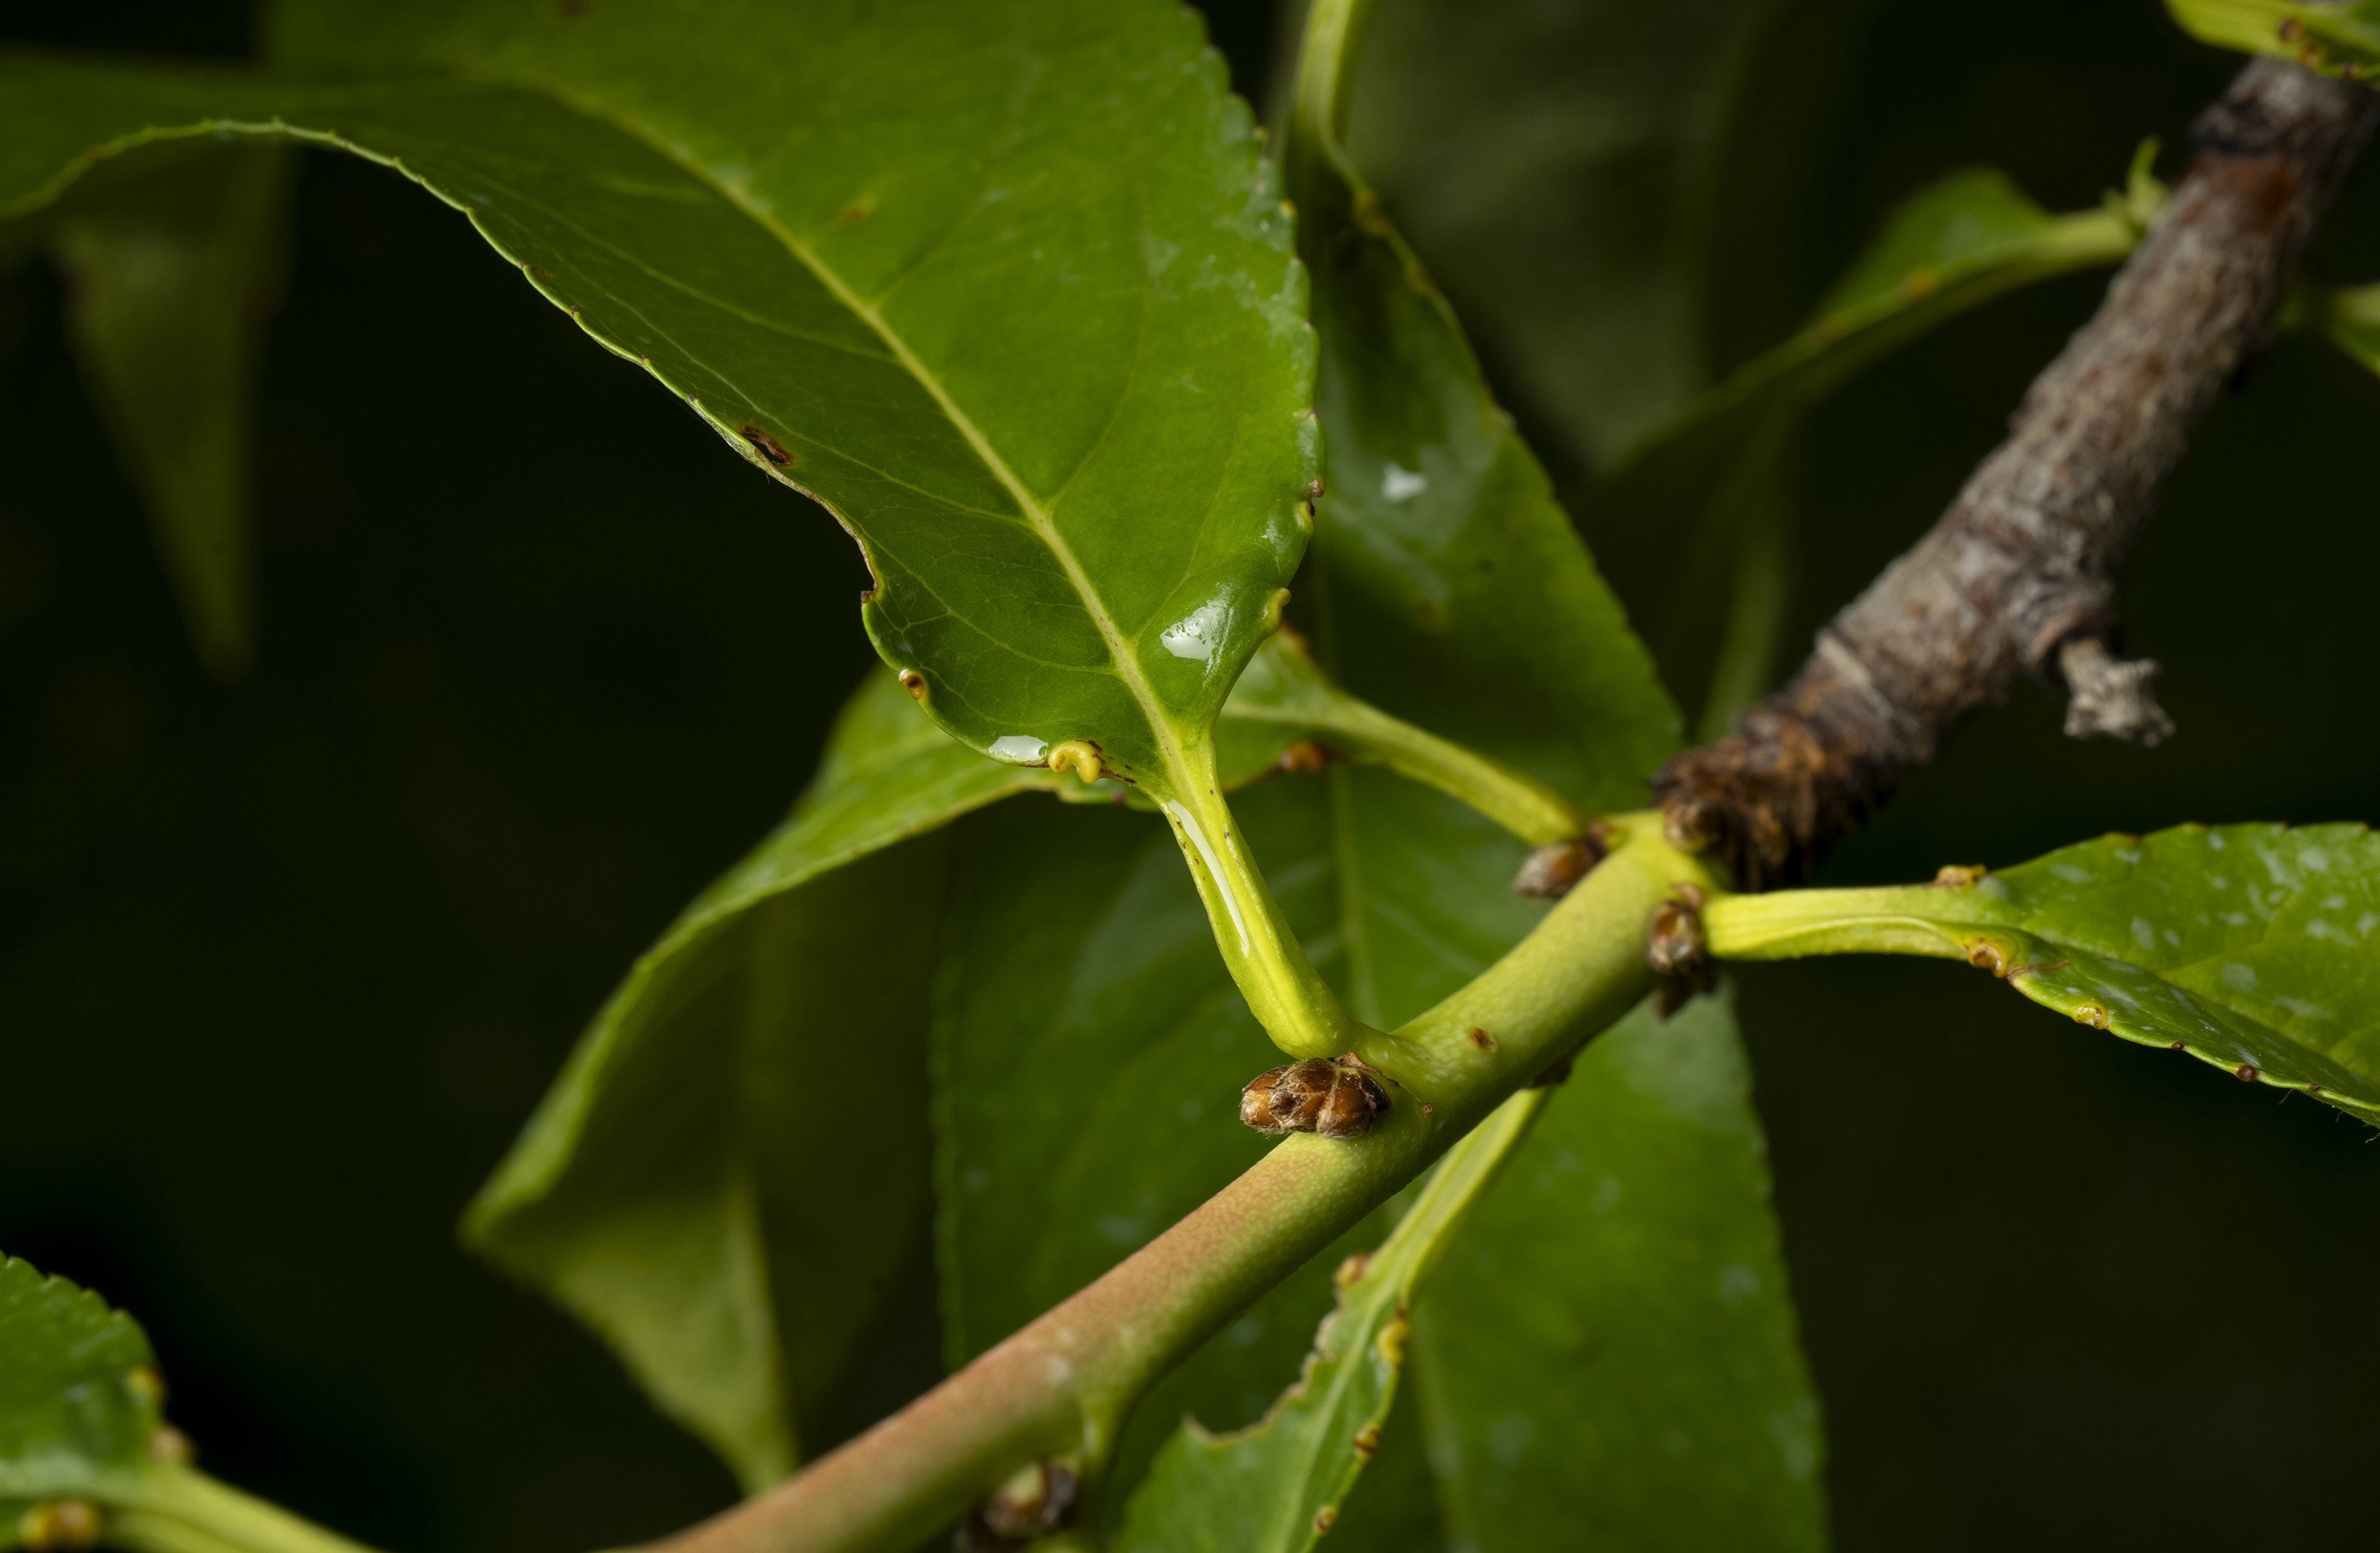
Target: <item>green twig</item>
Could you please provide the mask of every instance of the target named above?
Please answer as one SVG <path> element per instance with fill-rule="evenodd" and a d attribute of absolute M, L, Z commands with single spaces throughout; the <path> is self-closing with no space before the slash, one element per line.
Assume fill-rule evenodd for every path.
<path fill-rule="evenodd" d="M 137 1553 L 370 1553 L 366 1547 L 188 1467 L 160 1465 L 143 1471 L 120 1491 L 108 1494 L 109 1511 L 104 1523 L 104 1542 Z"/>
<path fill-rule="evenodd" d="M 1208 1203 L 1087 1287 L 983 1355 L 929 1394 L 779 1486 L 659 1546 L 669 1553 L 899 1553 L 932 1535 L 1026 1462 L 1051 1457 L 1095 1464 L 1106 1458 L 1131 1408 L 1150 1384 L 1266 1292 L 1418 1174 L 1506 1099 L 1624 1013 L 1651 989 L 1644 939 L 1648 914 L 1683 880 L 1716 888 L 1704 867 L 1663 841 L 1657 818 L 1640 814 L 1615 822 L 1613 852 L 1514 949 L 1477 979 L 1394 1034 L 1371 1036 L 1358 1049 L 1393 1083 L 1391 1108 L 1369 1134 L 1354 1142 L 1294 1134 Z"/>

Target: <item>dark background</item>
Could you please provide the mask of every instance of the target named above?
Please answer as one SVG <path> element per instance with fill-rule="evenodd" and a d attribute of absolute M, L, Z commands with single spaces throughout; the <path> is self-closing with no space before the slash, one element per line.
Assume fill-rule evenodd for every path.
<path fill-rule="evenodd" d="M 99 1288 L 148 1325 L 208 1467 L 369 1541 L 395 1548 L 582 1549 L 657 1535 L 721 1503 L 730 1485 L 701 1450 L 648 1410 L 594 1341 L 462 1253 L 452 1225 L 604 992 L 682 904 L 774 820 L 804 780 L 826 718 L 867 664 L 851 545 L 535 296 L 448 212 L 362 164 L 311 156 L 299 181 L 295 272 L 261 387 L 262 664 L 229 691 L 199 672 L 128 487 L 65 353 L 55 282 L 38 265 L 0 282 L 0 1247 Z M 1829 1419 L 1833 1511 L 1842 1547 L 2368 1547 L 2364 1494 L 2380 1439 L 2369 1313 L 2380 1292 L 2380 1152 L 2350 1117 L 2081 1030 L 1954 966 L 1844 960 L 1747 971 L 1742 1000 L 1806 1337 Z M 2380 383 L 2314 346 L 2284 342 L 2216 417 L 2166 500 L 2128 578 L 2132 645 L 2163 660 L 2180 737 L 2155 752 L 2062 741 L 2052 698 L 2029 691 L 1975 725 L 1828 868 L 1836 881 L 1923 878 L 1944 861 L 2010 862 L 2096 831 L 2203 819 L 2375 818 L 2380 538 L 2365 452 L 2380 433 Z M 1776 317 L 1738 320 L 1744 351 L 1780 333 L 1897 197 L 1956 164 L 1997 164 L 2055 210 L 2089 203 L 2144 132 L 2175 142 L 2231 67 L 2179 37 L 2149 0 L 1902 0 L 1877 7 L 1795 238 L 1776 254 Z M 1799 581 L 1797 642 L 1934 516 L 2103 284 L 2084 276 L 1997 304 L 1871 374 L 1816 421 Z M 0 5 L 0 35 L 54 42 L 240 55 L 249 26 L 237 3 Z M 2380 182 L 2362 180 L 2317 257 L 2339 279 L 2380 273 Z M 1245 87 L 1261 90 L 1269 9 L 1209 6 Z"/>

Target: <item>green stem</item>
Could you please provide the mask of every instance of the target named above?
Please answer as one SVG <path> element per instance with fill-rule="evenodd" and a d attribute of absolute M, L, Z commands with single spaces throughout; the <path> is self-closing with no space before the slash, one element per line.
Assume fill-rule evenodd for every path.
<path fill-rule="evenodd" d="M 139 1553 L 370 1553 L 361 1546 L 188 1467 L 158 1466 L 147 1469 L 122 1493 L 110 1495 L 105 1542 Z"/>
<path fill-rule="evenodd" d="M 1311 136 L 1335 144 L 1343 131 L 1354 78 L 1354 57 L 1369 17 L 1372 0 L 1311 0 L 1301 42 L 1293 111 L 1293 141 L 1305 141 Z"/>
<path fill-rule="evenodd" d="M 1881 952 L 1961 959 L 1965 952 L 1959 940 L 1938 923 L 1912 911 L 1912 886 L 1858 889 L 1795 890 L 1750 894 L 1724 894 L 1706 901 L 1701 914 L 1708 952 L 1721 959 L 1767 960 L 1840 952 Z"/>
<path fill-rule="evenodd" d="M 1157 798 L 1187 860 L 1228 970 L 1260 1024 L 1280 1049 L 1296 1058 L 1327 1056 L 1351 1049 L 1373 1031 L 1347 1013 L 1291 931 L 1223 797 L 1208 751 L 1204 776 L 1183 795 Z"/>
<path fill-rule="evenodd" d="M 1568 800 L 1548 785 L 1458 744 L 1433 734 L 1326 684 L 1311 694 L 1301 692 L 1276 704 L 1245 698 L 1233 701 L 1231 713 L 1236 720 L 1290 725 L 1320 736 L 1334 751 L 1359 762 L 1382 766 L 1455 798 L 1533 846 L 1580 835 L 1586 820 Z"/>
<path fill-rule="evenodd" d="M 1613 852 L 1516 947 L 1475 981 L 1392 1035 L 1372 1034 L 1358 1049 L 1394 1083 L 1391 1107 L 1368 1135 L 1352 1142 L 1293 1134 L 1208 1202 L 1093 1283 L 986 1353 L 928 1395 L 783 1484 L 660 1546 L 670 1553 L 893 1553 L 913 1547 L 977 1501 L 1025 1462 L 1059 1456 L 1094 1464 L 1105 1460 L 1130 1409 L 1153 1381 L 1419 1173 L 1512 1096 L 1628 1010 L 1651 989 L 1644 939 L 1648 915 L 1683 880 L 1716 889 L 1706 868 L 1662 840 L 1658 816 L 1635 815 L 1616 822 Z"/>

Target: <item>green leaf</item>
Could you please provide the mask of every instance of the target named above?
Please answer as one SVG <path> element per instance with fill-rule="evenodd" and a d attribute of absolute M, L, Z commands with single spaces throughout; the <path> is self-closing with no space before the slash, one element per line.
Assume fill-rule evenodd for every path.
<path fill-rule="evenodd" d="M 892 976 L 890 989 L 855 977 L 852 967 L 930 959 L 937 946 L 949 844 L 931 832 L 1000 798 L 1038 789 L 1087 803 L 1124 800 L 1134 790 L 983 758 L 922 715 L 892 673 L 872 673 L 839 719 L 813 784 L 783 824 L 685 912 L 609 1001 L 466 1222 L 474 1246 L 578 1316 L 613 1345 L 658 1403 L 722 1453 L 748 1487 L 783 1476 L 836 1405 L 888 1285 L 907 1273 L 927 1214 L 924 1074 L 929 975 Z M 1383 716 L 1329 685 L 1293 643 L 1278 638 L 1261 649 L 1221 722 L 1225 783 L 1235 786 L 1275 770 L 1286 744 L 1313 737 L 1445 781 L 1478 776 L 1489 794 L 1568 808 L 1530 783 Z M 833 1162 L 862 1144 L 880 1167 L 855 1191 Z M 857 1110 L 827 1098 L 865 1091 L 878 1097 Z"/>
<path fill-rule="evenodd" d="M 1105 768 L 1184 802 L 1204 792 L 1206 729 L 1248 654 L 1277 620 L 1277 594 L 1301 554 L 1315 442 L 1307 411 L 1312 350 L 1286 220 L 1259 167 L 1253 127 L 1189 14 L 1154 0 L 917 4 L 801 16 L 749 0 L 687 18 L 677 7 L 626 0 L 577 10 L 456 0 L 438 6 L 294 4 L 281 15 L 285 56 L 315 69 L 402 71 L 404 79 L 314 88 L 228 72 L 103 67 L 18 54 L 0 63 L 0 212 L 39 205 L 95 157 L 178 136 L 267 132 L 345 146 L 396 165 L 452 204 L 602 345 L 647 367 L 755 464 L 825 503 L 858 538 L 879 581 L 863 614 L 886 659 L 922 676 L 934 716 L 977 749 L 1033 764 L 1074 740 L 1095 746 Z M 552 447 L 557 432 L 523 406 L 524 445 Z"/>
<path fill-rule="evenodd" d="M 1107 1269 L 1257 1162 L 1271 1142 L 1237 1122 L 1238 1088 L 1269 1062 L 1260 1028 L 1219 959 L 1197 897 L 1161 825 L 1133 810 L 1057 809 L 1009 805 L 965 827 L 940 960 L 933 1040 L 940 1262 L 947 1357 L 961 1365 Z M 1254 1418 L 1293 1371 L 1328 1300 L 1333 1261 L 1378 1236 L 1357 1234 L 1275 1290 L 1160 1387 L 1136 1413 L 1112 1462 L 1112 1482 L 1129 1484 L 1186 1411 L 1220 1422 Z M 1249 843 L 1270 879 L 1286 918 L 1328 971 L 1340 952 L 1329 931 L 1337 907 L 1323 777 L 1297 776 L 1253 787 L 1239 802 Z M 1330 774 L 1407 786 L 1387 772 L 1334 767 Z M 1487 823 L 1434 794 L 1420 796 L 1485 831 Z"/>
<path fill-rule="evenodd" d="M 1451 1544 L 1473 1547 L 1611 1547 L 1633 1549 L 1817 1548 L 1825 1544 L 1820 1417 L 1799 1348 L 1747 1065 L 1726 998 L 1700 998 L 1666 1025 L 1642 1010 L 1592 1044 L 1433 1279 L 1415 1318 L 1414 1359 Z"/>
<path fill-rule="evenodd" d="M 1747 1502 L 1773 1513 L 1755 1545 L 1809 1547 L 1822 1539 L 1823 1511 L 1813 1473 L 1815 1407 L 1798 1354 L 1761 1162 L 1762 1146 L 1731 1025 L 1718 1025 L 1668 1042 L 1614 1033 L 1621 1055 L 1584 1061 L 1604 1081 L 1581 1107 L 1613 1141 L 1573 1137 L 1559 1154 L 1598 1163 L 1595 1176 L 1521 1169 L 1491 1195 L 1415 1320 L 1425 1358 L 1418 1386 L 1449 1539 L 1492 1547 L 1498 1505 L 1597 1498 L 1645 1518 L 1616 1539 L 1716 1546 L 1745 1534 Z M 1329 486 L 1308 568 L 1318 574 L 1317 639 L 1360 694 L 1539 775 L 1591 807 L 1637 802 L 1645 775 L 1675 743 L 1676 716 L 1533 457 L 1489 396 L 1455 319 L 1330 132 L 1348 91 L 1343 57 L 1315 30 L 1289 162 L 1323 348 L 1319 404 L 1327 433 Z M 1513 856 L 1494 839 L 1435 825 L 1426 795 L 1332 771 L 1348 1000 L 1363 1017 L 1391 1027 L 1477 974 L 1535 920 L 1508 888 Z M 1679 1256 L 1646 1279 L 1586 1256 L 1547 1262 L 1531 1255 L 1547 1224 L 1573 1223 L 1600 1208 L 1614 1236 L 1658 1242 L 1661 1219 L 1683 1212 L 1724 1235 L 1759 1281 L 1740 1308 L 1713 1319 L 1707 1269 Z M 1650 1371 L 1633 1389 L 1599 1386 L 1578 1345 L 1549 1351 L 1514 1337 L 1549 1309 L 1599 1316 L 1597 1352 L 1702 1352 L 1718 1379 L 1710 1387 L 1668 1387 Z M 1588 1197 L 1607 1174 L 1626 1173 L 1621 1147 L 1665 1160 L 1664 1191 L 1641 1193 L 1617 1208 Z M 1546 1275 L 1532 1313 L 1480 1268 L 1529 1260 Z M 1527 1430 L 1539 1447 L 1500 1482 L 1493 1450 L 1460 1448 Z M 1681 1458 L 1637 1424 L 1650 1411 L 1674 1432 L 1739 1454 Z M 1798 1419 L 1798 1458 L 1739 1428 L 1746 1417 Z M 1462 1375 L 1527 1371 L 1532 1384 L 1492 1391 L 1459 1384 Z M 1717 1462 L 1738 1492 L 1714 1497 L 1702 1490 Z M 1640 1071 L 1627 1083 L 1611 1070 L 1633 1052 Z"/>
<path fill-rule="evenodd" d="M 107 427 L 149 509 L 153 533 L 201 659 L 219 680 L 241 678 L 253 658 L 255 638 L 254 539 L 248 482 L 251 382 L 264 322 L 278 297 L 285 247 L 286 153 L 274 146 L 245 144 L 177 159 L 142 176 L 94 180 L 48 223 L 50 247 L 67 282 L 69 336 Z"/>
<path fill-rule="evenodd" d="M 1350 690 L 1399 716 L 1534 775 L 1591 812 L 1640 803 L 1644 781 L 1676 741 L 1677 715 L 1533 455 L 1489 394 L 1453 313 L 1342 152 L 1310 134 L 1292 140 L 1290 171 L 1323 352 L 1318 399 L 1328 443 L 1327 493 L 1319 506 L 1306 620 L 1319 657 Z M 1336 114 L 1335 103 L 1300 108 L 1305 123 Z"/>
<path fill-rule="evenodd" d="M 1609 498 L 1637 513 L 1674 511 L 1704 497 L 1726 467 L 1726 457 L 1761 424 L 1782 412 L 1804 410 L 1879 359 L 1965 311 L 2013 289 L 2080 269 L 2114 263 L 2127 255 L 2162 200 L 2163 189 L 2147 172 L 2153 141 L 2135 158 L 2125 196 L 2110 198 L 2101 208 L 2061 216 L 2046 212 L 1996 170 L 1969 169 L 1947 176 L 1904 201 L 1823 300 L 1803 331 L 1741 367 L 1633 448 L 1606 488 Z"/>
<path fill-rule="evenodd" d="M 2247 1079 L 2305 1091 L 2371 1120 L 2380 1111 L 2380 980 L 2373 977 L 2374 932 L 2380 929 L 2380 842 L 2362 825 L 2183 827 L 2140 838 L 2115 834 L 2005 870 L 1947 869 L 1933 886 L 1737 895 L 1712 902 L 1705 919 L 1714 952 L 1737 958 L 1779 958 L 1809 953 L 1881 952 L 1963 959 L 2001 976 L 2032 1001 L 2138 1043 L 2176 1048 Z"/>
<path fill-rule="evenodd" d="M 162 1392 L 148 1339 L 132 1320 L 64 1279 L 45 1278 L 22 1260 L 0 1256 L 0 1547 L 14 1546 L 20 1517 L 31 1502 L 58 1496 L 97 1494 L 112 1482 L 138 1475 L 149 1459 L 149 1444 L 159 1425 Z"/>
<path fill-rule="evenodd" d="M 2380 67 L 2380 5 L 2371 0 L 2349 0 L 2343 4 L 2298 4 L 2286 0 L 2167 0 L 2168 9 L 2184 29 L 2204 42 L 2237 50 L 2288 58 L 2316 73 L 2356 79 Z"/>
<path fill-rule="evenodd" d="M 871 675 L 837 723 L 814 783 L 786 822 L 687 909 L 609 1001 L 467 1220 L 467 1235 L 482 1253 L 570 1309 L 608 1340 L 657 1403 L 720 1451 L 749 1489 L 785 1474 L 832 1404 L 892 1287 L 914 1258 L 930 1212 L 925 1071 L 929 973 L 934 944 L 948 858 L 940 838 L 897 846 L 1010 793 L 1066 781 L 1057 773 L 992 762 L 948 737 L 886 673 Z M 839 1167 L 858 1153 L 872 1164 L 857 1175 Z"/>
<path fill-rule="evenodd" d="M 1335 1526 L 1347 1494 L 1382 1441 L 1410 1336 L 1409 1307 L 1452 1236 L 1536 1118 L 1544 1093 L 1517 1095 L 1449 1152 L 1378 1251 L 1342 1272 L 1337 1307 L 1322 1324 L 1299 1379 L 1256 1426 L 1220 1437 L 1188 1423 L 1166 1446 L 1131 1502 L 1116 1548 L 1132 1553 L 1302 1553 Z"/>

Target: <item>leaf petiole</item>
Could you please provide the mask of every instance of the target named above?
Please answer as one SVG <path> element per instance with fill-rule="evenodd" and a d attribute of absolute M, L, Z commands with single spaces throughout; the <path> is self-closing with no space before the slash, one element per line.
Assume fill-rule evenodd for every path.
<path fill-rule="evenodd" d="M 189 1467 L 164 1464 L 148 1467 L 107 1496 L 110 1509 L 105 1524 L 105 1542 L 138 1553 L 370 1553 L 362 1546 Z"/>

